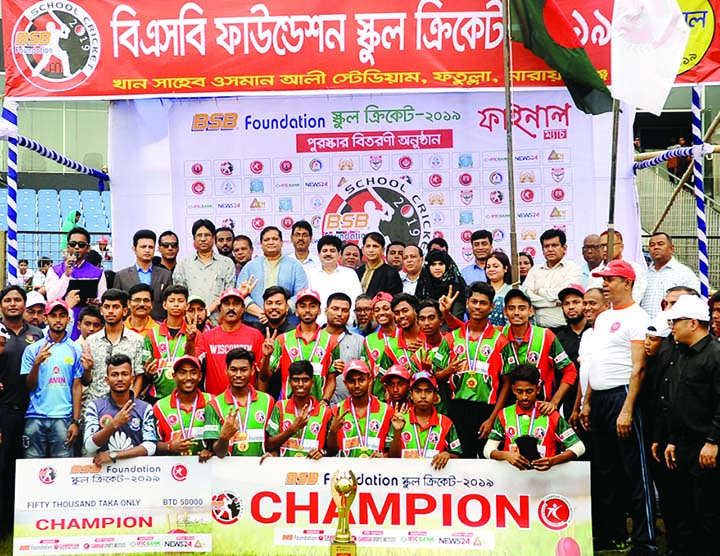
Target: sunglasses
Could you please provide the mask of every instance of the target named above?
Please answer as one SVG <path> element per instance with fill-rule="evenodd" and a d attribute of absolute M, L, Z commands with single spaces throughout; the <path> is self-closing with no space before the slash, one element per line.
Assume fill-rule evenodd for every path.
<path fill-rule="evenodd" d="M 72 241 L 67 243 L 68 246 L 72 248 L 78 247 L 78 248 L 82 249 L 90 245 L 86 242 L 80 241 Z"/>
<path fill-rule="evenodd" d="M 177 242 L 162 242 L 160 245 L 165 248 L 178 248 L 179 243 Z"/>

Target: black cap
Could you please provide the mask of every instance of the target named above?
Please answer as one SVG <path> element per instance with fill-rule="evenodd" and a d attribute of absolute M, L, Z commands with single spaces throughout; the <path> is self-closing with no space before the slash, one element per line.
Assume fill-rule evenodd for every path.
<path fill-rule="evenodd" d="M 521 289 L 517 288 L 513 288 L 506 293 L 504 297 L 505 305 L 510 301 L 508 300 L 519 297 L 525 300 L 528 304 L 532 305 L 531 301 L 527 294 Z"/>

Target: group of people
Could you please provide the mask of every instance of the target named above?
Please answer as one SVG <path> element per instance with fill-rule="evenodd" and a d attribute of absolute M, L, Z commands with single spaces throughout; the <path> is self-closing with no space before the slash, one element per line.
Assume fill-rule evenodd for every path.
<path fill-rule="evenodd" d="M 672 239 L 662 231 L 649 237 L 650 267 L 625 259 L 622 235 L 615 231 L 610 254 L 606 233 L 584 238 L 582 266 L 568 259 L 566 233 L 552 228 L 541 235 L 543 262 L 522 261 L 522 285 L 512 285 L 508 255 L 493 249 L 492 233 L 481 229 L 472 234 L 473 263 L 458 269 L 441 237 L 422 249 L 369 232 L 358 246 L 327 235 L 313 242 L 313 229 L 306 221 L 295 222 L 290 237 L 293 253 L 283 254 L 283 232 L 273 225 L 262 230 L 258 257 L 250 238 L 200 219 L 192 227 L 194 253 L 178 261 L 178 234 L 140 229 L 133 237 L 134 264 L 117 272 L 109 289 L 103 271 L 85 262 L 90 234 L 78 226 L 67 231 L 68 256 L 47 271 L 44 296 L 15 285 L 1 291 L 0 368 L 0 473 L 3 526 L 11 527 L 14 460 L 21 457 L 92 456 L 97 466 L 145 454 L 197 455 L 201 461 L 229 456 L 374 457 L 423 458 L 440 470 L 453 458 L 502 460 L 517 468 L 543 470 L 578 458 L 591 460 L 594 543 L 597 550 L 624 548 L 629 542 L 625 515 L 631 515 L 633 554 L 656 554 L 654 491 L 657 487 L 669 545 L 678 554 L 718 554 L 710 536 L 720 524 L 716 459 L 720 425 L 720 369 L 713 331 L 720 330 L 720 296 L 711 298 L 714 315 L 698 295 L 698 277 L 673 257 Z"/>

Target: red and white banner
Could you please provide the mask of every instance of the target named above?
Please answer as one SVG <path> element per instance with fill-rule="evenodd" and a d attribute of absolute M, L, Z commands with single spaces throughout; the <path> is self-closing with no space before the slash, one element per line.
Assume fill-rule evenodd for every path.
<path fill-rule="evenodd" d="M 7 97 L 30 99 L 53 98 L 126 98 L 142 96 L 227 96 L 239 93 L 335 90 L 382 90 L 494 88 L 503 87 L 502 22 L 502 0 L 366 0 L 362 2 L 309 0 L 305 2 L 226 0 L 142 0 L 7 0 L 3 2 Z M 719 0 L 678 0 L 692 32 L 677 82 L 720 82 L 720 40 L 713 41 Z M 601 76 L 609 83 L 612 0 L 558 0 Z M 563 87 L 560 76 L 518 43 L 513 45 L 513 85 L 523 87 Z"/>

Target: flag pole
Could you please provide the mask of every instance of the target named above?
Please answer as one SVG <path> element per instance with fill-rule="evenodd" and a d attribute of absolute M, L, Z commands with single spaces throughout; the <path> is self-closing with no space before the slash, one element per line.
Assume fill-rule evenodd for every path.
<path fill-rule="evenodd" d="M 508 168 L 508 183 L 510 230 L 510 254 L 512 277 L 513 284 L 519 284 L 518 252 L 517 241 L 515 196 L 514 181 L 514 161 L 512 111 L 511 68 L 510 25 L 510 0 L 504 0 L 503 7 L 503 27 L 504 31 L 503 40 L 505 110 L 505 122 Z"/>
<path fill-rule="evenodd" d="M 694 181 L 694 193 L 696 197 L 696 204 L 699 274 L 701 287 L 701 295 L 703 299 L 708 299 L 709 293 L 709 274 L 706 213 L 704 195 L 704 174 L 703 170 L 704 156 L 698 152 L 693 159 Z M 692 128 L 694 143 L 699 150 L 703 143 L 702 130 L 701 101 L 702 89 L 701 85 L 695 84 L 692 90 Z"/>
<path fill-rule="evenodd" d="M 611 154 L 610 185 L 609 210 L 607 232 L 608 230 L 607 243 L 607 250 L 608 262 L 613 259 L 614 251 L 614 243 L 615 233 L 614 220 L 617 174 L 617 161 L 618 145 L 619 125 L 620 105 L 619 100 L 613 99 L 613 116 L 612 139 Z"/>

